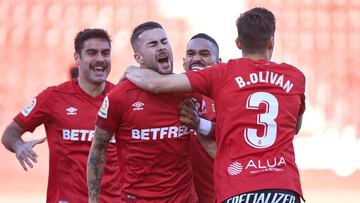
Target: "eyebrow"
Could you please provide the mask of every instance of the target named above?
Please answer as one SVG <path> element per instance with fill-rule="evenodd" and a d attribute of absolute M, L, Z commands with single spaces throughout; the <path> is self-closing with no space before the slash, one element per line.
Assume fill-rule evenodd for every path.
<path fill-rule="evenodd" d="M 211 50 L 207 49 L 201 49 L 197 51 L 202 52 L 207 52 L 211 53 Z M 195 49 L 189 49 L 187 50 L 185 51 L 187 52 L 195 52 Z"/>
<path fill-rule="evenodd" d="M 100 50 L 91 48 L 87 49 L 86 48 L 85 52 L 92 52 L 96 51 L 94 52 L 100 51 L 101 52 L 106 51 L 110 51 L 110 49 L 108 48 Z"/>
<path fill-rule="evenodd" d="M 148 41 L 147 45 L 156 44 L 157 44 L 157 41 L 155 40 L 153 40 L 149 42 Z"/>

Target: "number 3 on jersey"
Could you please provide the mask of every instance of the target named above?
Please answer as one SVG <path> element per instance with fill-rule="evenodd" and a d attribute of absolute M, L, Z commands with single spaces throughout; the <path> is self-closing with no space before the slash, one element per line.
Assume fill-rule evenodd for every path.
<path fill-rule="evenodd" d="M 279 108 L 278 102 L 275 96 L 269 93 L 263 92 L 258 92 L 253 94 L 248 97 L 246 105 L 246 109 L 251 109 L 258 110 L 261 103 L 265 104 L 266 108 L 265 113 L 257 115 L 257 124 L 264 126 L 264 133 L 262 136 L 257 134 L 257 129 L 253 128 L 246 128 L 244 132 L 244 136 L 247 143 L 251 146 L 255 148 L 265 148 L 269 147 L 275 143 L 277 132 L 277 124 L 275 120 L 278 114 L 278 106 Z"/>

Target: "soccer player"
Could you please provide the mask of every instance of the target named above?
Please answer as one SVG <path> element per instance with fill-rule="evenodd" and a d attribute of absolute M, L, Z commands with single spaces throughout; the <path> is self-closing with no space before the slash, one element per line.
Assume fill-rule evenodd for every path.
<path fill-rule="evenodd" d="M 305 108 L 305 77 L 303 73 L 293 66 L 283 63 L 279 64 L 270 61 L 274 46 L 275 18 L 272 12 L 263 8 L 254 8 L 240 15 L 236 22 L 238 33 L 236 44 L 238 48 L 242 50 L 243 58 L 231 60 L 224 64 L 219 64 L 203 70 L 184 74 L 160 75 L 150 70 L 136 67 L 129 67 L 126 74 L 127 78 L 140 87 L 153 92 L 182 92 L 195 91 L 206 95 L 214 99 L 216 108 L 216 128 L 215 132 L 217 147 L 217 152 L 215 160 L 215 183 L 217 202 L 271 202 L 298 203 L 302 194 L 299 172 L 295 162 L 295 155 L 292 141 L 300 129 L 302 118 Z"/>
<path fill-rule="evenodd" d="M 189 129 L 180 123 L 179 116 L 179 104 L 184 95 L 176 93 L 161 94 L 157 95 L 140 89 L 127 80 L 122 80 L 105 98 L 97 119 L 94 139 L 89 156 L 87 172 L 89 192 L 89 202 L 98 202 L 98 196 L 104 163 L 106 159 L 105 152 L 112 134 L 116 135 L 118 148 L 124 161 L 124 183 L 121 189 L 121 202 L 160 202 L 193 203 L 197 201 L 197 197 L 193 184 L 189 154 Z M 134 58 L 141 67 L 152 67 L 154 71 L 166 75 L 171 74 L 173 69 L 173 54 L 165 32 L 160 24 L 151 21 L 138 25 L 134 30 L 130 39 L 134 54 Z"/>
<path fill-rule="evenodd" d="M 207 203 L 216 202 L 214 187 L 214 176 L 213 172 L 214 166 L 214 159 L 216 151 L 216 144 L 214 140 L 194 134 L 190 139 L 190 154 L 193 171 L 194 183 L 195 188 L 200 203 Z M 219 48 L 217 42 L 210 36 L 204 33 L 200 33 L 193 36 L 187 44 L 185 56 L 183 59 L 183 66 L 186 72 L 191 71 L 197 71 L 205 68 L 213 64 L 221 62 L 219 55 Z M 197 129 L 192 126 L 198 126 L 198 123 L 193 125 L 193 120 L 198 121 L 199 117 L 213 121 L 215 121 L 215 109 L 213 100 L 201 94 L 193 93 L 192 96 L 195 100 L 195 103 L 198 115 L 194 114 L 192 106 L 186 109 L 184 105 L 181 111 L 181 115 L 180 120 L 187 125 L 189 121 L 191 125 L 186 126 Z"/>
<path fill-rule="evenodd" d="M 6 129 L 1 140 L 6 148 L 14 153 L 25 171 L 33 166 L 32 162 L 36 163 L 38 157 L 33 148 L 39 140 L 23 141 L 21 137 L 26 131 L 33 132 L 37 126 L 44 124 L 49 148 L 50 157 L 47 197 L 47 203 L 71 202 L 84 203 L 88 201 L 86 178 L 86 164 L 94 133 L 94 121 L 105 95 L 115 86 L 106 80 L 111 69 L 111 41 L 107 32 L 101 29 L 85 29 L 77 34 L 74 42 L 75 46 L 74 58 L 79 70 L 79 78 L 68 81 L 57 86 L 48 87 L 33 99 L 14 119 Z M 102 184 L 101 198 L 102 202 L 118 202 L 120 193 L 119 170 L 115 143 L 113 138 L 108 149 L 108 159 Z"/>

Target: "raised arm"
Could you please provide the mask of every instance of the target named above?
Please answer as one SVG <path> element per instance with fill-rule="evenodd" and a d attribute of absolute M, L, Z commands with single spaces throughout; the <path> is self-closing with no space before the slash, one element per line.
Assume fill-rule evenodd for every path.
<path fill-rule="evenodd" d="M 5 147 L 10 151 L 15 153 L 18 160 L 25 171 L 28 171 L 27 166 L 31 168 L 33 168 L 33 166 L 32 162 L 37 163 L 37 158 L 38 156 L 33 149 L 34 146 L 45 141 L 47 137 L 40 139 L 28 141 L 24 141 L 21 137 L 24 133 L 24 131 L 16 122 L 12 121 L 7 127 L 4 132 L 2 138 L 2 142 Z"/>
<path fill-rule="evenodd" d="M 185 74 L 177 74 L 163 75 L 159 73 L 149 69 L 136 67 L 137 66 L 129 66 L 125 72 L 125 76 L 134 84 L 142 89 L 155 93 L 176 92 L 190 92 L 192 89 L 189 80 Z"/>
<path fill-rule="evenodd" d="M 94 140 L 93 140 L 89 154 L 87 166 L 87 179 L 89 199 L 89 203 L 95 203 L 99 202 L 100 186 L 106 161 L 106 155 L 108 144 L 111 138 L 112 134 L 103 129 L 96 126 L 95 131 Z"/>

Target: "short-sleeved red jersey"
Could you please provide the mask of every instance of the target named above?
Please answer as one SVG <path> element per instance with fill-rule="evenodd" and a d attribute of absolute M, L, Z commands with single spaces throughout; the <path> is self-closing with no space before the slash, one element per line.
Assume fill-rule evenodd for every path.
<path fill-rule="evenodd" d="M 190 142 L 190 156 L 192 165 L 194 182 L 195 189 L 200 203 L 214 203 L 216 202 L 214 186 L 214 160 L 208 153 L 204 148 L 197 138 L 197 135 L 194 134 L 194 131 L 190 131 L 192 132 Z M 193 92 L 192 96 L 196 101 L 197 108 L 199 113 L 199 116 L 208 120 L 215 121 L 215 110 L 214 101 L 208 97 Z"/>
<path fill-rule="evenodd" d="M 183 96 L 179 94 L 172 93 L 168 94 L 155 94 L 142 90 L 135 86 L 127 80 L 119 83 L 105 98 L 96 123 L 99 127 L 116 134 L 116 138 L 118 147 L 121 151 L 121 155 L 124 161 L 124 183 L 122 189 L 122 197 L 124 202 L 164 202 L 187 203 L 195 202 L 197 199 L 193 184 L 189 154 L 189 129 L 180 123 L 179 118 L 179 103 Z"/>
<path fill-rule="evenodd" d="M 23 130 L 32 132 L 39 125 L 44 124 L 46 132 L 49 149 L 49 171 L 47 195 L 47 203 L 69 202 L 83 203 L 88 202 L 88 194 L 86 174 L 86 168 L 88 156 L 94 134 L 95 120 L 99 109 L 105 96 L 115 85 L 107 82 L 105 92 L 97 97 L 92 97 L 83 91 L 76 80 L 73 80 L 62 84 L 58 86 L 49 87 L 34 98 L 26 108 L 13 119 Z M 108 157 L 100 197 L 103 202 L 117 202 L 120 198 L 120 182 L 119 169 L 116 150 L 115 139 L 113 139 L 108 148 Z"/>
<path fill-rule="evenodd" d="M 296 165 L 293 145 L 292 141 L 296 133 L 297 118 L 305 111 L 305 78 L 302 72 L 294 67 L 287 64 L 278 64 L 262 60 L 243 59 L 230 60 L 228 63 L 216 65 L 201 71 L 186 73 L 189 78 L 193 91 L 204 94 L 214 99 L 216 108 L 216 131 L 217 153 L 215 160 L 215 185 L 218 201 L 222 201 L 235 195 L 247 192 L 264 189 L 286 189 L 294 191 L 302 195 L 299 173 Z"/>

